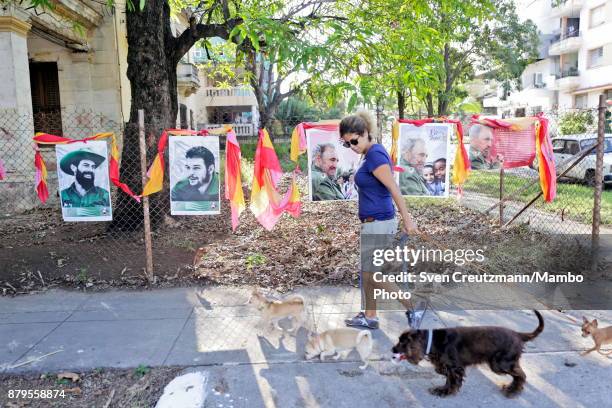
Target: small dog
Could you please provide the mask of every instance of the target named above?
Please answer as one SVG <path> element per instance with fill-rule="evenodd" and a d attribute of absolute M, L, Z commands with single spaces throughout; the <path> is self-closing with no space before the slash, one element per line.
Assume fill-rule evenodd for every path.
<path fill-rule="evenodd" d="M 340 358 L 346 359 L 352 350 L 356 349 L 365 365 L 358 367 L 363 370 L 368 366 L 368 357 L 372 354 L 373 342 L 370 331 L 366 330 L 359 330 L 351 328 L 340 328 L 328 330 L 320 334 L 316 334 L 310 338 L 305 347 L 306 359 L 309 360 L 319 355 L 323 362 L 326 357 L 339 353 L 334 357 L 334 361 Z"/>
<path fill-rule="evenodd" d="M 427 355 L 435 367 L 435 371 L 440 374 L 446 376 L 446 384 L 441 387 L 430 388 L 430 393 L 439 396 L 446 396 L 454 394 L 461 388 L 465 374 L 465 370 L 467 366 L 483 363 L 488 363 L 491 370 L 497 374 L 510 374 L 513 378 L 512 383 L 504 387 L 503 391 L 507 397 L 512 397 L 521 391 L 526 380 L 526 376 L 519 363 L 525 342 L 535 339 L 544 330 L 544 320 L 540 313 L 534 310 L 539 322 L 538 327 L 531 333 L 516 332 L 507 328 L 492 326 L 461 327 L 429 330 L 410 330 L 405 332 L 400 336 L 399 341 L 392 349 L 395 359 L 405 359 L 416 366 Z"/>
<path fill-rule="evenodd" d="M 273 300 L 269 299 L 263 294 L 259 290 L 255 289 L 252 294 L 247 303 L 256 303 L 258 309 L 261 313 L 261 316 L 265 326 L 271 325 L 279 330 L 283 330 L 279 325 L 279 321 L 285 318 L 292 318 L 292 328 L 288 331 L 292 332 L 297 330 L 303 325 L 305 318 L 305 302 L 303 297 L 299 295 L 291 295 L 282 300 Z"/>
<path fill-rule="evenodd" d="M 595 344 L 592 348 L 581 353 L 583 356 L 594 351 L 607 356 L 612 354 L 612 351 L 605 353 L 600 350 L 601 346 L 605 344 L 612 344 L 612 326 L 607 327 L 599 329 L 597 318 L 590 322 L 587 318 L 583 316 L 582 333 L 582 337 L 592 336 Z"/>

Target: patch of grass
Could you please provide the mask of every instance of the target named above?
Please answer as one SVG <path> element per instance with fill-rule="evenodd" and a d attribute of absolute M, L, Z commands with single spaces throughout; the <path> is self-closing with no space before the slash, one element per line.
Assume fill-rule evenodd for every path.
<path fill-rule="evenodd" d="M 267 260 L 265 256 L 262 254 L 257 253 L 249 255 L 246 259 L 245 262 L 247 269 L 251 269 L 255 266 L 260 266 L 265 264 Z"/>
<path fill-rule="evenodd" d="M 557 197 L 550 203 L 546 203 L 543 199 L 539 199 L 535 204 L 538 209 L 551 212 L 557 212 L 564 210 L 566 216 L 576 221 L 587 223 L 592 223 L 593 200 L 594 188 L 585 185 L 565 182 L 557 182 Z M 477 192 L 497 199 L 499 195 L 499 174 L 495 172 L 477 171 L 471 173 L 464 187 L 465 191 Z M 529 202 L 540 190 L 539 183 L 519 194 L 511 194 L 522 188 L 530 179 L 507 173 L 504 178 L 505 193 L 512 195 L 512 200 L 525 203 Z M 602 193 L 601 223 L 605 225 L 612 225 L 612 190 L 604 189 Z"/>
<path fill-rule="evenodd" d="M 85 268 L 81 268 L 79 273 L 75 276 L 75 281 L 78 283 L 83 284 L 87 282 L 88 280 L 87 269 Z"/>
<path fill-rule="evenodd" d="M 198 248 L 197 247 L 196 243 L 193 242 L 188 239 L 177 239 L 172 241 L 175 247 L 185 249 L 189 251 L 194 251 Z"/>
<path fill-rule="evenodd" d="M 142 377 L 147 374 L 151 371 L 151 368 L 145 365 L 141 364 L 136 368 L 134 370 L 134 375 L 137 377 Z"/>

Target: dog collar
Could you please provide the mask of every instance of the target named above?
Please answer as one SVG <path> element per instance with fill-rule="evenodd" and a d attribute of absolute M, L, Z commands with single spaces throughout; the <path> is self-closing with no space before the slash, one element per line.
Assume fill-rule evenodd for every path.
<path fill-rule="evenodd" d="M 433 331 L 432 329 L 428 329 L 428 335 L 427 344 L 426 348 L 425 355 L 429 355 L 430 351 L 431 351 L 433 335 Z"/>

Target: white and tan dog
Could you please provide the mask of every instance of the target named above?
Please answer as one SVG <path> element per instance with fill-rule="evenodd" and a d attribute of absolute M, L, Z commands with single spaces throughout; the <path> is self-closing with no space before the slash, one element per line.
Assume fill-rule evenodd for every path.
<path fill-rule="evenodd" d="M 370 331 L 366 330 L 359 330 L 351 328 L 341 328 L 328 330 L 320 334 L 316 334 L 310 338 L 305 347 L 306 359 L 311 359 L 319 355 L 322 362 L 326 357 L 338 354 L 333 358 L 336 360 L 340 358 L 346 359 L 352 350 L 356 348 L 364 364 L 358 368 L 364 370 L 368 365 L 368 357 L 372 354 L 373 342 Z"/>
<path fill-rule="evenodd" d="M 299 295 L 291 295 L 281 300 L 277 300 L 269 299 L 263 294 L 259 290 L 255 289 L 252 294 L 247 303 L 251 303 L 256 304 L 258 309 L 261 313 L 262 320 L 265 326 L 271 325 L 279 330 L 283 330 L 279 325 L 279 321 L 285 318 L 292 318 L 292 328 L 288 331 L 292 332 L 297 330 L 302 327 L 305 319 L 305 302 L 303 297 Z"/>
<path fill-rule="evenodd" d="M 590 321 L 585 317 L 583 316 L 582 332 L 582 336 L 586 338 L 587 337 L 591 336 L 594 342 L 594 346 L 592 348 L 581 353 L 583 356 L 592 352 L 592 351 L 596 351 L 601 354 L 607 356 L 612 354 L 612 351 L 606 352 L 601 351 L 601 345 L 612 344 L 612 326 L 601 328 L 598 327 L 598 323 L 597 319 Z"/>

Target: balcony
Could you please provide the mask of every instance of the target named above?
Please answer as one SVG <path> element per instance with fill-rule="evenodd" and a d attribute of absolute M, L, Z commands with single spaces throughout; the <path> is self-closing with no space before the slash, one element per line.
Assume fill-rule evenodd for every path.
<path fill-rule="evenodd" d="M 582 8 L 586 0 L 551 0 L 551 17 L 575 17 L 579 16 L 581 8 Z"/>
<path fill-rule="evenodd" d="M 579 87 L 580 83 L 579 72 L 577 68 L 571 67 L 558 74 L 555 84 L 557 90 L 562 91 L 570 91 L 575 89 Z"/>
<path fill-rule="evenodd" d="M 200 88 L 199 71 L 196 65 L 190 63 L 182 62 L 182 61 L 178 64 L 177 71 L 177 84 L 179 91 L 187 97 L 196 92 Z"/>
<path fill-rule="evenodd" d="M 235 123 L 231 125 L 237 137 L 238 136 L 255 136 L 255 129 L 253 123 Z M 220 128 L 226 125 L 223 124 L 199 124 L 198 127 L 200 129 L 213 129 Z"/>
<path fill-rule="evenodd" d="M 203 89 L 204 99 L 205 106 L 250 106 L 257 105 L 257 101 L 254 94 L 250 89 L 237 87 L 229 88 L 208 87 Z"/>
<path fill-rule="evenodd" d="M 577 52 L 580 48 L 582 44 L 582 38 L 579 31 L 573 31 L 571 32 L 566 32 L 554 39 L 548 51 L 549 55 L 553 56 Z"/>

